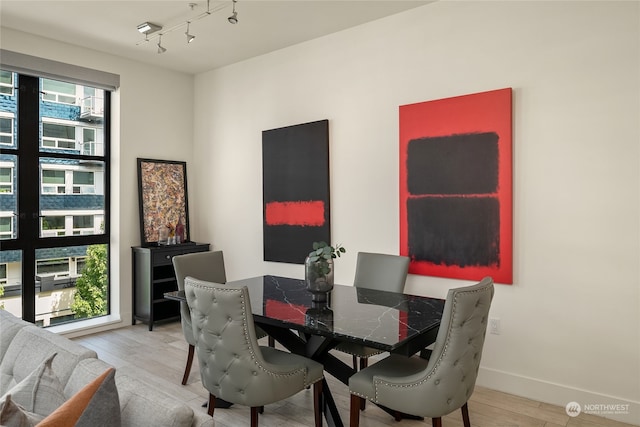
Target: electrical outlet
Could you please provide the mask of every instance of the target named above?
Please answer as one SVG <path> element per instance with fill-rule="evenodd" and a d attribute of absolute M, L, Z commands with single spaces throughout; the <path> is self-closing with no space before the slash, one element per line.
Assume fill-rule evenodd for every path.
<path fill-rule="evenodd" d="M 500 335 L 501 331 L 500 319 L 496 318 L 492 318 L 490 319 L 489 320 L 489 325 L 490 333 L 496 335 Z"/>

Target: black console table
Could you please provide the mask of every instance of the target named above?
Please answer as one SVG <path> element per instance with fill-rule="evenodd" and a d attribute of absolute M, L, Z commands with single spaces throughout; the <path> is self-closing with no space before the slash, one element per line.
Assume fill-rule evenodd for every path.
<path fill-rule="evenodd" d="M 174 256 L 191 253 L 208 251 L 210 244 L 204 243 L 187 242 L 182 244 L 143 247 L 139 246 L 132 247 L 133 307 L 133 316 L 132 323 L 136 324 L 137 320 L 147 323 L 151 332 L 154 323 L 160 320 L 179 319 L 180 315 L 180 307 L 179 302 L 166 299 L 163 293 L 178 290 L 172 260 Z"/>

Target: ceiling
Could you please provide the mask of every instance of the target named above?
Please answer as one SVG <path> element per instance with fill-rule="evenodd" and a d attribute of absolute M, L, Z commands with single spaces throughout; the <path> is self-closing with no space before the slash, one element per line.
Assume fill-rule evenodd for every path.
<path fill-rule="evenodd" d="M 226 20 L 232 13 L 232 1 L 154 0 L 126 1 L 122 0 L 42 1 L 16 0 L 0 0 L 0 26 L 9 28 L 174 70 L 194 74 L 224 66 L 339 31 L 426 4 L 431 1 L 411 0 L 341 0 L 337 1 L 323 0 L 238 0 L 235 6 L 239 22 L 234 26 Z M 137 26 L 146 21 L 161 25 L 163 29 L 149 36 L 148 42 L 137 30 Z M 189 33 L 197 37 L 188 45 L 185 34 L 187 21 L 191 21 Z M 168 50 L 162 54 L 157 53 L 160 33 L 162 33 L 161 44 Z"/>

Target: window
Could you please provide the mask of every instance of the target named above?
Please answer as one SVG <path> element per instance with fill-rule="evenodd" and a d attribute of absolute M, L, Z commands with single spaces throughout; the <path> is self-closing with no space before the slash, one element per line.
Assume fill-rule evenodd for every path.
<path fill-rule="evenodd" d="M 13 226 L 12 222 L 13 218 L 12 217 L 8 217 L 4 216 L 6 217 L 0 217 L 0 240 L 10 239 L 13 238 Z"/>
<path fill-rule="evenodd" d="M 6 95 L 13 96 L 14 92 L 14 74 L 8 71 L 0 70 L 0 94 Z"/>
<path fill-rule="evenodd" d="M 84 87 L 84 90 L 82 94 L 81 111 L 81 117 L 88 119 L 101 119 L 104 115 L 104 91 L 96 88 Z"/>
<path fill-rule="evenodd" d="M 5 294 L 0 299 L 6 310 L 31 322 L 41 321 L 45 327 L 60 321 L 80 320 L 109 314 L 109 241 L 110 159 L 109 140 L 111 91 L 69 82 L 40 78 L 36 75 L 0 72 L 0 234 L 0 265 L 6 264 Z M 82 275 L 83 265 L 100 267 L 99 274 L 87 273 L 87 281 L 76 282 L 76 278 Z M 86 294 L 78 291 L 78 286 L 99 286 L 100 293 Z M 6 96 L 3 85 L 20 87 L 13 91 L 13 96 Z M 92 98 L 85 117 L 81 101 L 85 98 Z M 24 218 L 17 221 L 18 201 Z M 38 229 L 35 240 L 31 233 Z M 81 294 L 79 301 L 73 296 Z"/>
<path fill-rule="evenodd" d="M 0 145 L 4 145 L 13 146 L 13 118 L 6 116 L 0 116 Z"/>
<path fill-rule="evenodd" d="M 57 258 L 59 259 L 54 259 L 38 260 L 36 264 L 36 274 L 39 276 L 49 276 L 64 277 L 69 276 L 70 269 L 69 268 L 69 258 Z"/>
<path fill-rule="evenodd" d="M 47 101 L 76 105 L 76 85 L 71 83 L 47 79 L 42 79 L 42 92 L 43 90 L 42 100 Z"/>
<path fill-rule="evenodd" d="M 73 234 L 76 235 L 93 234 L 94 230 L 94 215 L 83 215 L 81 216 L 73 216 Z"/>
<path fill-rule="evenodd" d="M 77 257 L 76 260 L 76 274 L 77 276 L 81 276 L 84 268 L 86 264 L 86 257 Z"/>
<path fill-rule="evenodd" d="M 6 285 L 7 283 L 7 264 L 5 263 L 1 263 L 0 266 L 0 285 Z"/>
<path fill-rule="evenodd" d="M 95 194 L 94 176 L 94 172 L 78 171 L 73 171 L 73 194 Z"/>
<path fill-rule="evenodd" d="M 66 125 L 53 123 L 43 122 L 42 126 L 43 130 L 42 135 L 42 146 L 48 148 L 69 149 L 76 150 L 76 128 L 72 125 Z"/>
<path fill-rule="evenodd" d="M 82 149 L 81 147 L 82 154 L 87 155 L 101 156 L 104 154 L 102 129 L 98 128 L 93 128 L 84 127 L 82 130 Z"/>
<path fill-rule="evenodd" d="M 65 194 L 65 170 L 52 170 L 42 169 L 42 194 Z"/>
<path fill-rule="evenodd" d="M 42 216 L 42 237 L 46 237 L 65 236 L 65 216 Z"/>
<path fill-rule="evenodd" d="M 13 167 L 5 167 L 0 165 L 0 194 L 13 194 Z"/>

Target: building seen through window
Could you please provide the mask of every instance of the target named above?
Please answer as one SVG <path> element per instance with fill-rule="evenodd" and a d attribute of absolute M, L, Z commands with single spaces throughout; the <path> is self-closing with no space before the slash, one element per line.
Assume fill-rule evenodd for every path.
<path fill-rule="evenodd" d="M 108 237 L 106 233 L 108 221 L 108 151 L 105 125 L 108 121 L 108 103 L 104 99 L 110 94 L 101 89 L 58 80 L 29 78 L 9 71 L 0 70 L 0 242 L 0 288 L 0 307 L 22 318 L 25 306 L 35 305 L 35 319 L 27 319 L 44 326 L 108 314 Z M 28 224 L 38 231 L 36 236 L 20 229 L 21 224 Z M 16 90 L 22 84 L 39 86 L 33 91 Z M 38 109 L 37 115 L 19 115 L 26 109 Z M 37 134 L 25 135 L 25 129 L 38 129 Z M 34 172 L 27 175 L 20 175 L 21 167 Z M 27 268 L 22 263 L 27 259 L 36 261 Z M 25 271 L 35 272 L 34 276 L 25 277 Z M 26 213 L 28 223 L 19 221 Z M 24 92 L 37 94 L 27 99 Z M 34 238 L 38 242 L 34 251 L 32 243 Z M 26 193 L 33 194 L 28 198 L 20 198 Z M 28 235 L 33 236 L 27 246 Z"/>

